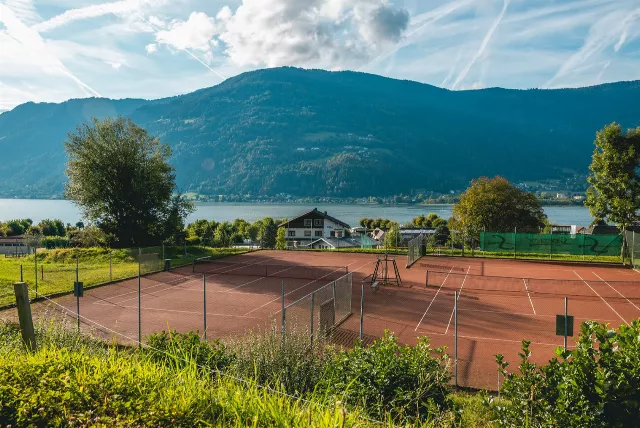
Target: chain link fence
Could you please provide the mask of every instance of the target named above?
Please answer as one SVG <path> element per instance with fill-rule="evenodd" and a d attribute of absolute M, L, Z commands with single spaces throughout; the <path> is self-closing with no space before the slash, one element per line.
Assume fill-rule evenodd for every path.
<path fill-rule="evenodd" d="M 407 263 L 407 267 L 411 266 L 426 253 L 427 238 L 422 234 L 421 234 L 415 238 L 411 239 L 408 243 Z"/>
<path fill-rule="evenodd" d="M 336 327 L 343 323 L 351 314 L 353 273 L 348 273 L 286 306 L 282 308 L 281 328 L 284 336 L 289 331 L 305 332 L 309 334 L 311 343 L 315 337 L 325 337 Z"/>

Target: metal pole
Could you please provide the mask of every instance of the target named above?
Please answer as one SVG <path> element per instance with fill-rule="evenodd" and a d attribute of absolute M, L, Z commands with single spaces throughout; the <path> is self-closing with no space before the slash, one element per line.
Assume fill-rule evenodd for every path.
<path fill-rule="evenodd" d="M 314 309 L 315 293 L 312 293 L 311 298 L 310 319 L 310 337 L 311 345 L 313 345 L 314 325 Z"/>
<path fill-rule="evenodd" d="M 567 343 L 568 323 L 568 297 L 565 297 L 565 307 L 564 328 L 564 349 L 566 353 L 567 347 Z"/>
<path fill-rule="evenodd" d="M 44 278 L 44 274 L 43 265 L 39 266 L 41 267 L 41 279 L 43 282 Z"/>
<path fill-rule="evenodd" d="M 77 325 L 78 333 L 80 330 L 80 299 L 79 292 L 76 292 L 77 313 Z M 76 285 L 79 281 L 79 258 L 80 257 L 76 256 L 76 270 L 75 274 L 76 278 Z"/>
<path fill-rule="evenodd" d="M 514 227 L 514 259 L 517 259 L 517 248 L 516 250 L 517 244 L 516 245 L 517 240 L 517 227 Z"/>
<path fill-rule="evenodd" d="M 37 265 L 37 247 L 34 247 L 34 252 L 35 270 L 35 291 L 36 297 L 38 294 L 38 284 Z"/>
<path fill-rule="evenodd" d="M 111 249 L 110 254 L 109 267 L 110 281 L 113 281 L 112 268 L 112 255 L 113 251 Z"/>
<path fill-rule="evenodd" d="M 455 375 L 455 385 L 457 389 L 459 385 L 458 380 L 458 299 L 459 291 L 457 290 L 455 291 L 454 314 L 454 357 L 455 361 L 454 365 Z"/>
<path fill-rule="evenodd" d="M 23 279 L 23 266 L 21 263 L 20 268 L 20 282 L 24 282 Z"/>
<path fill-rule="evenodd" d="M 553 229 L 551 229 L 550 247 L 550 251 L 549 256 L 550 256 L 550 260 L 552 260 L 552 256 L 553 252 L 552 249 L 553 239 L 552 234 L 553 236 Z"/>
<path fill-rule="evenodd" d="M 207 274 L 203 273 L 203 301 L 204 305 L 203 309 L 204 309 L 203 315 L 204 313 L 203 320 L 203 328 L 204 326 L 203 335 L 204 339 L 206 340 L 207 326 L 207 304 L 206 283 L 206 275 Z"/>
<path fill-rule="evenodd" d="M 139 259 L 138 266 L 139 264 L 138 275 L 138 287 L 137 291 L 138 297 L 138 338 L 139 346 L 141 346 L 142 342 L 141 320 L 141 270 L 140 261 Z"/>
<path fill-rule="evenodd" d="M 162 259 L 164 263 L 165 257 L 165 246 L 163 242 L 162 245 Z"/>
<path fill-rule="evenodd" d="M 281 318 L 282 340 L 282 348 L 284 348 L 286 332 L 286 324 L 285 326 L 286 321 L 285 314 L 285 293 L 284 280 L 282 280 L 281 283 L 281 313 L 282 311 Z"/>
<path fill-rule="evenodd" d="M 364 279 L 361 284 L 361 289 L 360 320 L 360 325 L 359 336 L 361 342 L 363 339 L 363 325 L 364 305 Z"/>
<path fill-rule="evenodd" d="M 584 239 L 584 234 L 585 230 L 583 228 L 582 233 L 582 259 L 584 262 L 585 258 L 585 251 L 584 246 L 585 248 Z"/>

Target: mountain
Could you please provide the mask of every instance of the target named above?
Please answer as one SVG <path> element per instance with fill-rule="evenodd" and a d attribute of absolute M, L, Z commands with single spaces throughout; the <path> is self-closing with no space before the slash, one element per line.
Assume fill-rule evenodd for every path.
<path fill-rule="evenodd" d="M 501 174 L 514 181 L 562 178 L 575 173 L 587 173 L 596 131 L 614 120 L 626 128 L 640 125 L 636 103 L 640 95 L 640 81 L 617 83 L 585 88 L 550 90 L 513 90 L 496 88 L 470 91 L 451 91 L 415 82 L 391 79 L 363 73 L 297 69 L 288 67 L 253 71 L 236 76 L 216 86 L 180 96 L 148 101 L 137 99 L 75 99 L 60 103 L 26 103 L 0 115 L 0 149 L 4 156 L 0 166 L 0 196 L 41 196 L 61 193 L 65 163 L 63 140 L 78 124 L 93 117 L 127 116 L 171 145 L 180 189 L 207 194 L 226 194 L 336 196 L 392 195 L 417 189 L 440 191 L 464 188 L 474 176 Z"/>

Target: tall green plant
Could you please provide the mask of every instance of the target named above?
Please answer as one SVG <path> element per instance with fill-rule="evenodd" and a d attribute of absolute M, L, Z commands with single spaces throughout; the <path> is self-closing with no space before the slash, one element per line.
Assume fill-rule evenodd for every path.
<path fill-rule="evenodd" d="M 557 347 L 556 356 L 547 365 L 539 366 L 531 362 L 530 342 L 523 340 L 519 374 L 507 372 L 508 364 L 502 355 L 497 355 L 498 369 L 505 379 L 501 390 L 507 404 L 495 406 L 501 426 L 523 426 L 527 427 L 548 426 L 578 427 L 597 426 L 625 427 L 636 426 L 640 420 L 640 320 L 634 320 L 630 326 L 622 325 L 618 331 L 610 329 L 604 324 L 588 322 L 582 324 L 581 331 L 575 350 L 567 351 Z"/>
<path fill-rule="evenodd" d="M 588 178 L 590 186 L 587 191 L 587 198 L 585 204 L 589 209 L 595 221 L 606 220 L 616 223 L 623 233 L 632 223 L 639 218 L 640 201 L 640 128 L 630 129 L 625 135 L 620 125 L 613 123 L 600 130 L 596 135 L 595 146 L 590 167 L 591 173 Z M 623 241 L 622 255 L 624 260 L 625 249 Z"/>

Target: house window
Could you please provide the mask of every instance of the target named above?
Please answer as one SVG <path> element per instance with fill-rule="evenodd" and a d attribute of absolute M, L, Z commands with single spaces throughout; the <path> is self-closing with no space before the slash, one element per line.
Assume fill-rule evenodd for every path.
<path fill-rule="evenodd" d="M 289 230 L 288 232 L 288 236 L 291 237 L 295 237 L 296 235 L 296 234 L 295 230 Z"/>
<path fill-rule="evenodd" d="M 322 219 L 314 219 L 314 226 L 320 226 L 321 228 L 322 224 Z"/>
<path fill-rule="evenodd" d="M 337 238 L 341 238 L 342 236 L 342 231 L 336 231 L 335 235 Z"/>
<path fill-rule="evenodd" d="M 307 227 L 311 227 L 312 225 L 312 219 L 304 219 L 304 226 Z"/>
<path fill-rule="evenodd" d="M 319 230 L 315 231 L 315 236 L 318 237 L 322 237 L 322 230 Z"/>
<path fill-rule="evenodd" d="M 309 230 L 305 230 L 304 232 L 304 236 L 307 237 L 311 237 L 311 231 Z"/>

